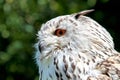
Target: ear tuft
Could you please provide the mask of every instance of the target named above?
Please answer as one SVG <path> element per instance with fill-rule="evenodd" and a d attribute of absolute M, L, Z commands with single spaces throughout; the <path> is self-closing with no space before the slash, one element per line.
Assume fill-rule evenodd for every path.
<path fill-rule="evenodd" d="M 85 15 L 89 13 L 94 11 L 94 9 L 90 9 L 92 10 L 85 10 L 75 14 L 74 13 L 75 17 L 74 15 L 75 19 L 78 19 L 81 15 Z"/>

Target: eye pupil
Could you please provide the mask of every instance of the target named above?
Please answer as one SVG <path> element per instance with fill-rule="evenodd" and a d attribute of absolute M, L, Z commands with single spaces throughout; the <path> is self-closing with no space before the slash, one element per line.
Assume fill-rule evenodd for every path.
<path fill-rule="evenodd" d="M 59 29 L 58 34 L 62 35 L 63 33 L 64 32 L 60 30 Z"/>
<path fill-rule="evenodd" d="M 64 35 L 66 31 L 65 29 L 57 29 L 56 31 L 55 29 L 54 35 L 58 36 L 59 37 Z"/>

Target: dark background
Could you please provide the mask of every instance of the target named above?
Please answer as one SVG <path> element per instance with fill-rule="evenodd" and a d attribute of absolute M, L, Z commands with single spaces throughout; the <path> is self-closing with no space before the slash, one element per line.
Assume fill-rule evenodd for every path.
<path fill-rule="evenodd" d="M 56 0 L 7 0 L 0 0 L 0 80 L 38 80 L 38 71 L 34 58 L 35 50 L 33 46 L 36 41 L 36 34 L 38 30 L 39 30 L 42 23 L 44 23 L 50 19 L 56 17 L 60 15 L 70 14 L 76 12 L 77 12 L 88 9 L 94 9 L 96 10 L 88 15 L 89 16 L 95 20 L 103 26 L 110 32 L 114 39 L 115 45 L 115 49 L 119 51 L 120 51 L 120 32 L 119 28 L 120 24 L 120 4 L 119 0 Z"/>

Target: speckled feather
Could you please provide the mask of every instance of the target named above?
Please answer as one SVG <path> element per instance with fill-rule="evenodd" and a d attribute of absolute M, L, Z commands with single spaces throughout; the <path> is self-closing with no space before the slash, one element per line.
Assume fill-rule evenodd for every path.
<path fill-rule="evenodd" d="M 46 23 L 42 25 L 40 30 L 37 35 L 38 37 L 38 41 L 35 46 L 37 51 L 36 52 L 36 56 L 35 56 L 37 64 L 39 68 L 39 80 L 120 80 L 120 54 L 114 49 L 114 45 L 113 40 L 111 36 L 108 31 L 99 24 L 94 20 L 84 15 L 92 11 L 93 10 L 87 10 L 69 15 L 60 16 L 52 19 L 46 22 Z M 64 32 L 60 32 L 55 33 L 55 32 L 60 30 Z M 59 35 L 56 34 L 60 33 L 59 34 Z"/>

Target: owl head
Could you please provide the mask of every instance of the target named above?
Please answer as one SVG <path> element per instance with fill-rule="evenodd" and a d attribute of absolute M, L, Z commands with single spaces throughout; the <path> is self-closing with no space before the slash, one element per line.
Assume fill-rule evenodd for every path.
<path fill-rule="evenodd" d="M 52 19 L 43 24 L 42 24 L 41 28 L 38 32 L 37 37 L 38 35 L 38 43 L 36 44 L 37 48 L 37 50 L 41 59 L 41 60 L 51 56 L 56 52 L 58 51 L 62 51 L 64 52 L 66 50 L 79 51 L 83 51 L 88 50 L 86 51 L 97 49 L 95 50 L 104 51 L 109 51 L 107 52 L 114 50 L 114 46 L 112 38 L 106 29 L 104 28 L 94 20 L 89 17 L 85 16 L 84 15 L 94 10 L 87 10 L 69 15 L 60 16 Z"/>

